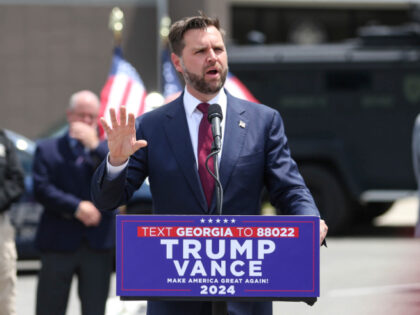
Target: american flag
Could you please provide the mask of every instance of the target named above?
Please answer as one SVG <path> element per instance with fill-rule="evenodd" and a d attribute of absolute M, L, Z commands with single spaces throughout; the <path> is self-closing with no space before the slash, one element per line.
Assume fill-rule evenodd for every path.
<path fill-rule="evenodd" d="M 109 109 L 115 108 L 118 114 L 118 109 L 125 104 L 128 113 L 133 113 L 136 117 L 142 114 L 147 110 L 145 107 L 145 100 L 147 93 L 143 82 L 140 76 L 132 65 L 123 58 L 121 47 L 117 46 L 114 50 L 110 72 L 107 80 L 101 92 L 101 105 L 99 117 L 105 117 L 106 121 L 110 123 Z M 99 125 L 99 130 L 101 139 L 105 139 L 105 133 L 100 123 Z"/>
<path fill-rule="evenodd" d="M 183 88 L 181 83 L 178 78 L 177 73 L 170 59 L 170 52 L 166 48 L 162 54 L 162 75 L 163 95 L 165 99 L 165 104 L 173 100 L 181 94 Z M 225 87 L 229 93 L 236 97 L 256 103 L 260 103 L 252 94 L 240 80 L 229 71 L 226 80 L 224 88 Z"/>
<path fill-rule="evenodd" d="M 240 80 L 230 72 L 228 72 L 227 78 L 224 86 L 227 90 L 230 93 L 234 96 L 242 99 L 250 101 L 256 103 L 260 103 Z"/>

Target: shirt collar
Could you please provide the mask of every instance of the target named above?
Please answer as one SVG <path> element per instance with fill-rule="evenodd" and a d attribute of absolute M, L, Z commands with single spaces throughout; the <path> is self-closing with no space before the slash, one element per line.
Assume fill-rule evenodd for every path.
<path fill-rule="evenodd" d="M 204 103 L 193 96 L 189 93 L 186 87 L 184 89 L 184 94 L 183 98 L 184 106 L 187 117 L 191 117 L 194 112 L 199 104 Z M 214 98 L 207 102 L 209 104 L 219 104 L 222 110 L 223 115 L 225 118 L 227 102 L 227 97 L 225 92 L 223 88 L 219 91 L 219 92 Z"/>

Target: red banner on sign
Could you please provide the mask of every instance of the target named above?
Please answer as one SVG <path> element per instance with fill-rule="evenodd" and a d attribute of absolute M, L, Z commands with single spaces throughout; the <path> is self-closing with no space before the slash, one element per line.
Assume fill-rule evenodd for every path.
<path fill-rule="evenodd" d="M 244 238 L 242 237 L 251 238 L 299 238 L 299 227 L 187 227 L 165 226 L 137 226 L 137 237 L 199 237 L 222 238 Z"/>

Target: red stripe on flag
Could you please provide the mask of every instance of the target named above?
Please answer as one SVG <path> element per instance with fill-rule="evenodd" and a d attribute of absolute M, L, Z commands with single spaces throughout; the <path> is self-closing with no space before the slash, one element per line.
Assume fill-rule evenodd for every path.
<path fill-rule="evenodd" d="M 142 99 L 141 97 L 139 109 L 137 115 L 137 117 L 143 114 L 145 110 L 145 103 L 146 95 L 145 90 L 142 94 Z"/>
<path fill-rule="evenodd" d="M 128 81 L 124 91 L 123 96 L 121 101 L 120 106 L 126 106 L 127 100 L 129 96 L 131 90 L 132 84 L 133 86 L 133 82 L 131 79 L 129 80 Z"/>
<path fill-rule="evenodd" d="M 124 90 L 121 101 L 118 106 L 118 109 L 116 109 L 117 119 L 119 122 L 120 114 L 119 109 L 121 106 L 125 106 L 128 114 L 129 110 L 127 107 L 127 101 L 130 94 L 131 89 L 133 82 L 133 80 L 129 79 L 124 89 Z"/>
<path fill-rule="evenodd" d="M 110 92 L 111 91 L 115 76 L 110 76 L 107 81 L 101 92 L 100 97 L 101 101 L 101 105 L 98 118 L 99 135 L 102 140 L 105 138 L 105 132 L 100 122 L 100 118 L 105 116 L 106 111 L 110 109 L 108 109 L 108 104 Z"/>
<path fill-rule="evenodd" d="M 256 103 L 260 103 L 251 93 L 247 88 L 238 78 L 234 77 L 230 79 L 237 85 L 240 89 L 242 93 L 243 93 L 247 100 Z"/>

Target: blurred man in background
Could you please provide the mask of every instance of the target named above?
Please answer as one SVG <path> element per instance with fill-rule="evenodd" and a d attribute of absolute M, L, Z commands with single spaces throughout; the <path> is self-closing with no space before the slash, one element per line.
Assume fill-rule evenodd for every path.
<path fill-rule="evenodd" d="M 13 144 L 6 136 L 3 130 L 0 130 L 0 315 L 15 315 L 15 301 L 16 293 L 15 289 L 16 281 L 16 262 L 17 256 L 14 238 L 14 231 L 6 211 L 10 209 L 11 204 L 20 197 L 24 190 L 24 176 Z"/>
<path fill-rule="evenodd" d="M 42 266 L 39 276 L 36 311 L 36 315 L 65 315 L 73 274 L 78 276 L 78 289 L 83 315 L 103 315 L 108 294 L 110 277 L 113 265 L 114 228 L 115 212 L 101 213 L 90 200 L 90 180 L 97 166 L 108 152 L 106 143 L 100 142 L 97 130 L 97 120 L 100 105 L 98 97 L 94 93 L 84 90 L 72 95 L 67 113 L 69 128 L 68 132 L 59 138 L 49 139 L 39 142 L 35 154 L 33 172 L 35 197 L 45 208 L 37 231 L 36 244 L 40 250 Z"/>

